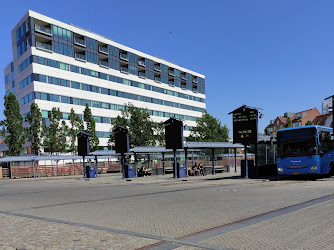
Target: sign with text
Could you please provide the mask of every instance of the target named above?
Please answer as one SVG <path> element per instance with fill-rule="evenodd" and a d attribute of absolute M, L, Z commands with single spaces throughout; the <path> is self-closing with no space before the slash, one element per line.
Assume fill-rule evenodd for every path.
<path fill-rule="evenodd" d="M 233 116 L 233 143 L 240 143 L 245 145 L 256 144 L 258 140 L 258 133 L 257 129 L 258 125 L 258 111 L 255 109 L 248 108 L 244 106 L 241 107 L 232 112 Z"/>

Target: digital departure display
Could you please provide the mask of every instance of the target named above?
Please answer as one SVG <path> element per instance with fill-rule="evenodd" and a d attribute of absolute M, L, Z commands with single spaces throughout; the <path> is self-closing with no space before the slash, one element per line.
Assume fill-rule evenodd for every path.
<path fill-rule="evenodd" d="M 245 107 L 240 107 L 240 108 L 234 111 L 233 112 L 233 142 L 236 143 L 240 143 L 245 145 L 256 144 L 258 140 L 257 124 L 258 122 L 258 112 L 256 109 L 252 109 Z"/>

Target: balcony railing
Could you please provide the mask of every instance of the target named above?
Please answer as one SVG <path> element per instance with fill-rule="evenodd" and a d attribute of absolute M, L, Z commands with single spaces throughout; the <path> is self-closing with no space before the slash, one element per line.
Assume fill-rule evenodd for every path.
<path fill-rule="evenodd" d="M 182 80 L 186 80 L 186 75 L 185 74 L 181 74 L 181 78 Z"/>
<path fill-rule="evenodd" d="M 128 73 L 128 68 L 126 67 L 121 67 L 120 70 L 122 73 Z"/>
<path fill-rule="evenodd" d="M 79 37 L 74 37 L 74 43 L 81 46 L 86 47 L 84 39 L 78 38 Z"/>
<path fill-rule="evenodd" d="M 193 80 L 193 83 L 196 83 L 197 85 L 198 81 L 197 78 L 193 78 L 192 82 Z"/>
<path fill-rule="evenodd" d="M 197 88 L 193 88 L 192 91 L 196 93 L 198 92 L 198 89 Z"/>
<path fill-rule="evenodd" d="M 161 83 L 161 78 L 159 77 L 155 77 L 154 80 L 159 83 Z"/>
<path fill-rule="evenodd" d="M 168 73 L 169 75 L 174 76 L 175 74 L 174 75 L 174 70 L 169 70 Z"/>
<path fill-rule="evenodd" d="M 174 81 L 168 81 L 168 84 L 171 86 L 175 86 L 174 83 L 175 85 Z"/>
<path fill-rule="evenodd" d="M 138 65 L 145 67 L 146 67 L 146 65 L 145 60 L 138 60 Z"/>
<path fill-rule="evenodd" d="M 76 53 L 75 54 L 75 58 L 81 60 L 86 61 L 86 56 L 84 54 Z"/>
<path fill-rule="evenodd" d="M 106 54 L 110 54 L 108 52 L 108 50 L 106 47 L 100 46 L 99 46 L 99 52 Z"/>
<path fill-rule="evenodd" d="M 46 27 L 40 26 L 36 24 L 35 25 L 35 30 L 39 32 L 44 34 L 49 35 L 51 36 L 52 34 L 51 29 Z"/>
<path fill-rule="evenodd" d="M 125 61 L 129 61 L 128 56 L 128 54 L 124 53 L 120 53 L 120 59 L 121 59 Z"/>
<path fill-rule="evenodd" d="M 159 71 L 160 73 L 161 69 L 160 65 L 154 65 L 154 69 L 155 71 Z"/>
<path fill-rule="evenodd" d="M 146 76 L 145 72 L 138 72 L 138 76 L 142 78 L 146 78 Z"/>
<path fill-rule="evenodd" d="M 52 45 L 51 45 L 44 43 L 36 41 L 36 47 L 40 49 L 50 51 L 52 52 Z"/>
<path fill-rule="evenodd" d="M 109 68 L 108 62 L 103 60 L 100 60 L 99 62 L 100 66 L 106 67 Z"/>

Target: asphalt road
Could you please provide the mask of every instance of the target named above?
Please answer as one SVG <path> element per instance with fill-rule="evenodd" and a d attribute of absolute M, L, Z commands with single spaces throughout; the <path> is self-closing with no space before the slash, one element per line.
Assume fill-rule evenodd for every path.
<path fill-rule="evenodd" d="M 252 180 L 236 178 L 233 172 L 214 176 L 192 177 L 182 180 L 174 180 L 170 175 L 137 178 L 130 181 L 122 180 L 119 175 L 105 175 L 95 179 L 85 180 L 80 177 L 67 177 L 15 180 L 0 180 L 0 249 L 81 249 L 85 248 L 106 249 L 244 249 L 334 249 L 334 178 L 325 178 L 314 181 L 289 180 L 285 181 Z"/>

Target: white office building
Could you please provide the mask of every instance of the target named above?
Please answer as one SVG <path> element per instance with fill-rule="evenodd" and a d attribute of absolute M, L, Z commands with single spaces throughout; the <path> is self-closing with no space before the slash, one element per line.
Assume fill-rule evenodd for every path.
<path fill-rule="evenodd" d="M 28 113 L 33 102 L 37 103 L 42 112 L 43 123 L 47 123 L 48 115 L 53 107 L 59 107 L 62 114 L 62 119 L 67 120 L 72 107 L 81 118 L 87 102 L 90 107 L 96 123 L 96 130 L 101 146 L 107 146 L 108 139 L 111 127 L 110 120 L 120 114 L 126 104 L 131 103 L 135 106 L 149 109 L 153 121 L 164 121 L 170 117 L 181 119 L 185 125 L 184 136 L 189 136 L 190 128 L 196 125 L 196 120 L 206 109 L 205 84 L 205 76 L 167 61 L 133 49 L 102 36 L 70 24 L 64 23 L 29 10 L 12 31 L 12 41 L 13 61 L 4 69 L 6 95 L 13 91 L 20 103 L 22 116 Z M 105 24 L 105 28 L 109 28 L 109 24 Z"/>

